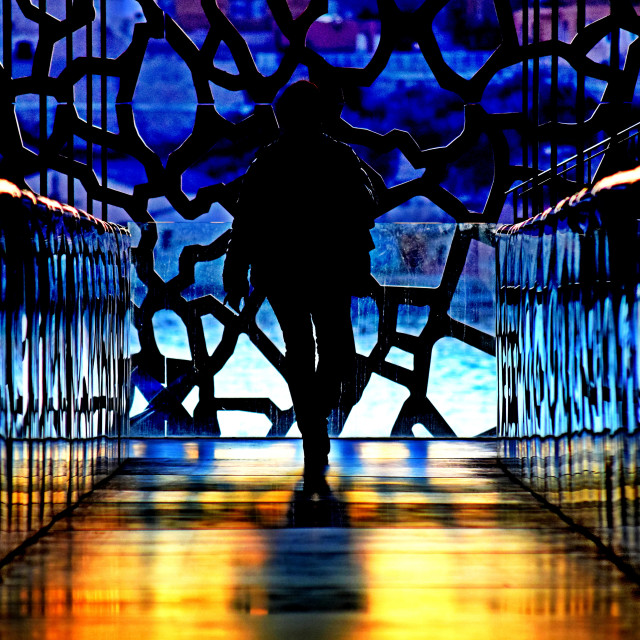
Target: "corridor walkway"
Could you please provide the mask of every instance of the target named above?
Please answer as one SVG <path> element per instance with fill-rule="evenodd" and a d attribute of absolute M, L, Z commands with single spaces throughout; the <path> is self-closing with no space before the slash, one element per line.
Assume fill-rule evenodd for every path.
<path fill-rule="evenodd" d="M 506 478 L 494 464 L 494 443 L 462 441 L 335 441 L 326 485 L 303 486 L 301 471 L 300 441 L 200 441 L 137 441 L 125 466 L 22 556 L 0 571 L 0 639 L 5 640 L 193 640 L 202 638 L 304 640 L 486 639 L 535 640 L 640 639 L 640 601 L 635 587 L 589 543 Z"/>

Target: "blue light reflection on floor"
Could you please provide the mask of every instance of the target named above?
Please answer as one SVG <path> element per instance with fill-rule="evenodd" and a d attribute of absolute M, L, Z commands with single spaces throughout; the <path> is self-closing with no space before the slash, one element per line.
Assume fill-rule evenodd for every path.
<path fill-rule="evenodd" d="M 130 444 L 130 458 L 138 458 L 200 461 L 204 465 L 216 460 L 227 459 L 239 460 L 244 459 L 278 459 L 284 464 L 291 464 L 299 468 L 302 457 L 302 444 L 300 440 L 281 439 L 265 441 L 248 439 L 243 442 L 235 438 L 224 439 L 192 438 L 184 440 L 148 438 L 133 439 Z M 441 439 L 390 441 L 384 438 L 367 440 L 346 438 L 335 441 L 332 445 L 331 458 L 337 463 L 366 464 L 367 459 L 403 460 L 407 465 L 418 465 L 423 471 L 425 459 L 495 459 L 496 451 L 493 443 L 471 439 L 459 439 L 451 441 Z"/>

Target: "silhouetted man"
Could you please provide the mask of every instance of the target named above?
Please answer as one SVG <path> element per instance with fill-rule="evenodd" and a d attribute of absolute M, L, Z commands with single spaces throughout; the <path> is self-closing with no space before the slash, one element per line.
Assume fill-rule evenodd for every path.
<path fill-rule="evenodd" d="M 321 94 L 315 84 L 300 80 L 287 88 L 277 103 L 276 112 L 280 129 L 279 137 L 259 152 L 243 179 L 223 273 L 224 285 L 229 305 L 238 311 L 242 297 L 248 295 L 247 273 L 250 265 L 252 286 L 266 295 L 281 326 L 286 348 L 287 377 L 298 424 L 303 440 L 306 470 L 325 468 L 330 447 L 327 426 L 328 417 L 344 389 L 353 389 L 355 373 L 355 347 L 350 315 L 351 295 L 366 295 L 370 280 L 369 251 L 374 247 L 370 234 L 376 213 L 376 199 L 372 183 L 361 161 L 349 146 L 333 139 L 323 132 L 323 114 Z"/>

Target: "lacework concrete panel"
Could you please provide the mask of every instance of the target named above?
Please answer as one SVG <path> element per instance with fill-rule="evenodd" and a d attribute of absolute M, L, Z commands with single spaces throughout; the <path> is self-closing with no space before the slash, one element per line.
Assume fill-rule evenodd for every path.
<path fill-rule="evenodd" d="M 255 37 L 224 4 L 206 0 L 196 10 L 201 31 L 193 30 L 193 16 L 177 10 L 164 10 L 152 0 L 140 0 L 137 21 L 129 31 L 109 21 L 110 0 L 94 5 L 91 0 L 33 5 L 23 0 L 3 0 L 3 62 L 0 74 L 0 172 L 25 187 L 25 177 L 39 176 L 39 191 L 67 186 L 67 200 L 131 219 L 143 231 L 133 255 L 145 295 L 134 302 L 134 323 L 142 348 L 133 358 L 133 382 L 151 405 L 178 423 L 184 422 L 180 404 L 196 385 L 201 393 L 191 428 L 200 433 L 219 433 L 213 416 L 217 410 L 247 408 L 247 401 L 221 402 L 213 387 L 214 374 L 231 355 L 238 335 L 245 334 L 277 369 L 281 358 L 271 341 L 255 331 L 254 320 L 263 300 L 254 296 L 243 314 L 236 316 L 214 296 L 186 300 L 183 291 L 196 264 L 221 258 L 227 245 L 225 235 L 205 246 L 195 243 L 184 247 L 177 276 L 163 280 L 155 266 L 163 260 L 153 213 L 160 202 L 180 221 L 204 219 L 217 207 L 233 217 L 240 173 L 206 184 L 190 184 L 191 170 L 203 156 L 225 155 L 231 149 L 243 158 L 272 137 L 277 127 L 272 104 L 284 86 L 303 74 L 318 84 L 334 111 L 328 127 L 332 135 L 359 148 L 382 176 L 385 159 L 394 155 L 407 169 L 407 180 L 378 180 L 381 217 L 412 201 L 428 202 L 438 219 L 458 223 L 437 287 L 379 285 L 374 302 L 380 310 L 380 342 L 362 368 L 357 397 L 372 371 L 404 386 L 409 394 L 390 432 L 396 435 L 411 435 L 414 424 L 423 424 L 431 435 L 455 434 L 427 397 L 432 346 L 446 336 L 493 354 L 493 334 L 451 317 L 450 304 L 474 241 L 491 242 L 470 222 L 496 223 L 503 213 L 507 188 L 555 162 L 564 148 L 580 149 L 631 122 L 640 58 L 640 23 L 633 1 L 620 0 L 599 13 L 580 1 L 573 18 L 560 21 L 560 6 L 541 7 L 539 2 L 516 6 L 506 0 L 480 2 L 483 34 L 477 31 L 470 16 L 461 16 L 454 30 L 473 54 L 452 50 L 441 35 L 447 19 L 460 10 L 451 2 L 398 2 L 379 0 L 368 22 L 368 52 L 357 57 L 323 51 L 319 35 L 328 3 L 314 0 L 294 10 L 285 0 L 267 0 L 264 19 L 271 21 L 278 47 L 271 55 L 254 55 Z M 434 102 L 452 96 L 460 109 L 459 127 L 436 145 L 429 133 L 441 130 L 436 109 L 430 122 L 410 92 L 393 98 L 412 114 L 413 129 L 399 130 L 392 117 L 376 130 L 356 125 L 350 96 L 376 93 L 391 73 L 401 73 L 414 82 L 431 84 Z M 139 99 L 139 82 L 150 73 L 145 65 L 159 47 L 166 53 L 167 67 L 175 70 L 174 79 L 153 96 L 162 106 L 178 86 L 191 122 L 172 149 L 160 148 Z M 155 310 L 175 311 L 188 330 L 191 361 L 174 363 L 160 353 L 152 329 Z M 431 311 L 423 333 L 413 341 L 395 333 L 396 311 L 409 305 Z M 224 348 L 211 357 L 202 348 L 200 317 L 210 313 L 225 326 Z M 382 362 L 391 347 L 402 347 L 415 355 L 416 380 Z M 35 35 L 32 64 L 20 66 L 10 21 Z M 226 118 L 215 95 L 246 95 L 252 108 L 244 119 Z M 272 436 L 287 433 L 294 417 L 266 403 L 248 403 L 270 418 Z M 469 176 L 487 174 L 486 185 L 471 197 L 464 192 Z M 110 167 L 116 157 L 131 158 L 131 171 L 114 179 Z M 350 407 L 337 408 L 334 432 L 339 432 Z M 29 106 L 37 116 L 35 129 L 19 114 Z M 407 265 L 412 261 L 423 248 L 406 252 Z M 504 86 L 510 87 L 509 98 L 500 98 Z"/>

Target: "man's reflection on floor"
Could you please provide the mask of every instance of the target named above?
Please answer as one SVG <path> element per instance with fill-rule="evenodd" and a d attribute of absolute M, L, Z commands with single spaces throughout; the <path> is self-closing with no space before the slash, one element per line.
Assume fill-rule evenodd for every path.
<path fill-rule="evenodd" d="M 283 529 L 272 531 L 266 557 L 260 571 L 260 580 L 244 596 L 263 603 L 264 613 L 268 615 L 354 612 L 365 609 L 363 569 L 360 556 L 355 553 L 347 505 L 332 491 L 324 473 L 304 475 L 292 493 Z M 320 628 L 326 618 L 320 617 L 314 622 L 314 637 L 335 640 L 335 627 Z"/>
<path fill-rule="evenodd" d="M 272 591 L 270 595 L 270 610 L 281 612 L 345 612 L 365 609 L 362 585 L 362 569 L 359 558 L 354 552 L 347 505 L 331 489 L 324 472 L 304 474 L 302 480 L 293 492 L 287 515 L 287 528 L 303 530 L 299 536 L 282 537 L 284 544 L 273 549 L 271 564 L 283 570 L 291 581 L 291 587 Z M 297 550 L 289 542 L 298 539 L 301 543 Z"/>

